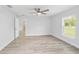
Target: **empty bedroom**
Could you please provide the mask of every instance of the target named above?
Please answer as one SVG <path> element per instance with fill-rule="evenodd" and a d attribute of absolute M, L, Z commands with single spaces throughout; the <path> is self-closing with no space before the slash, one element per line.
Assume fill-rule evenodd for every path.
<path fill-rule="evenodd" d="M 78 54 L 79 52 L 79 5 L 0 5 L 0 54 Z"/>

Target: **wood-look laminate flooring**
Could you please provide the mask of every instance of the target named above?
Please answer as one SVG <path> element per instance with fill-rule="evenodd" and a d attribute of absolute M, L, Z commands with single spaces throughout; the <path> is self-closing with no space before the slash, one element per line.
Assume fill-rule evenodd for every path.
<path fill-rule="evenodd" d="M 58 39 L 54 37 L 50 36 L 28 36 L 30 37 L 26 37 L 18 39 L 17 39 L 12 42 L 6 47 L 1 51 L 0 50 L 0 54 L 78 54 L 79 53 L 79 49 L 76 48 Z"/>

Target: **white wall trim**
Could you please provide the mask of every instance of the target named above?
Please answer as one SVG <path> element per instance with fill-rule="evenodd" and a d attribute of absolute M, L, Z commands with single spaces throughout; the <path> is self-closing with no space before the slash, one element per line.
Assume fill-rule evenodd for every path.
<path fill-rule="evenodd" d="M 7 45 L 8 47 L 8 43 L 9 44 L 15 39 L 13 38 L 12 40 L 7 42 L 7 44 L 6 44 L 2 47 L 0 47 L 0 51 L 3 50 Z"/>
<path fill-rule="evenodd" d="M 51 35 L 53 36 L 69 44 L 79 49 L 79 42 L 75 39 L 69 39 L 61 36 L 55 35 Z M 71 40 L 72 40 L 72 41 L 71 42 Z"/>
<path fill-rule="evenodd" d="M 29 34 L 27 35 L 26 33 L 26 36 L 40 36 L 47 35 L 51 35 L 49 34 Z"/>

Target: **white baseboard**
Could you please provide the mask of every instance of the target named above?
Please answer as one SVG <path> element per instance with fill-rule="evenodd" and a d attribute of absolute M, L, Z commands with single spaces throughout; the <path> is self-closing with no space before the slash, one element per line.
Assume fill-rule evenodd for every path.
<path fill-rule="evenodd" d="M 0 52 L 2 50 L 15 39 L 13 37 L 13 39 L 9 41 L 1 47 L 0 48 Z"/>
<path fill-rule="evenodd" d="M 25 36 L 40 36 L 47 35 L 51 35 L 49 34 L 30 34 Z"/>
<path fill-rule="evenodd" d="M 78 40 L 74 39 L 71 39 L 65 38 L 61 36 L 55 35 L 51 35 L 53 36 L 69 44 L 79 49 L 79 44 Z"/>

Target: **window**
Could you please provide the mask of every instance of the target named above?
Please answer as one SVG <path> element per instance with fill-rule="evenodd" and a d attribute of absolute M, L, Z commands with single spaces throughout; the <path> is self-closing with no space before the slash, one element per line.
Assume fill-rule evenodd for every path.
<path fill-rule="evenodd" d="M 76 32 L 76 21 L 77 21 L 75 16 L 68 16 L 70 17 L 65 17 L 63 23 L 64 23 L 63 26 L 63 32 L 64 36 L 72 38 L 75 38 Z"/>

